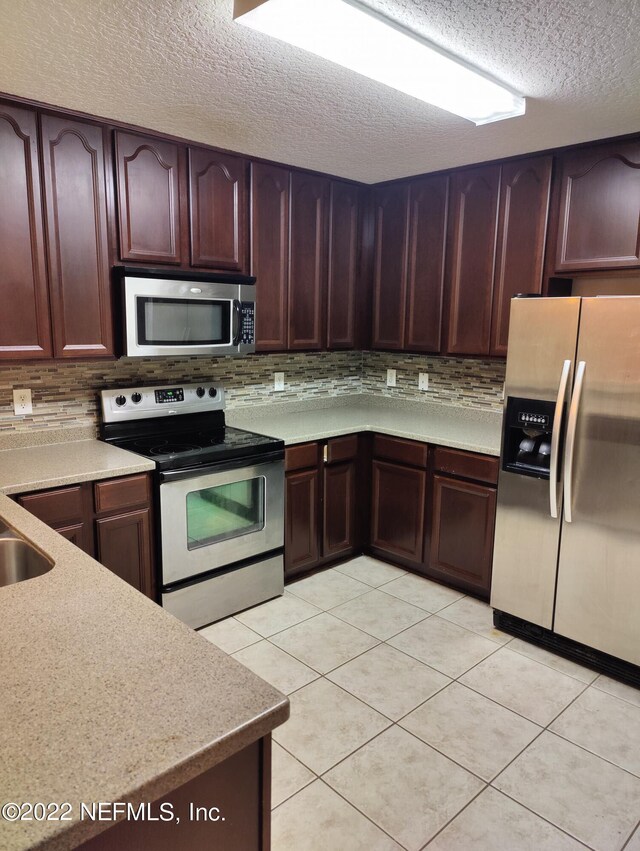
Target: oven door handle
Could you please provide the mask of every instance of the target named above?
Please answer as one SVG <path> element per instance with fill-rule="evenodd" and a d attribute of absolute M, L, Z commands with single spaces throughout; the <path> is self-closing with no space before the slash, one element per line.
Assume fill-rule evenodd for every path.
<path fill-rule="evenodd" d="M 237 299 L 233 299 L 233 327 L 234 325 L 232 344 L 235 346 L 239 345 L 242 334 L 242 328 L 243 324 L 242 319 L 242 309 L 241 302 Z"/>
<path fill-rule="evenodd" d="M 192 467 L 181 469 L 162 471 L 158 472 L 158 480 L 160 484 L 166 484 L 192 478 L 248 467 L 256 467 L 277 461 L 284 461 L 284 450 L 276 450 L 262 455 L 238 458 L 198 467 Z"/>

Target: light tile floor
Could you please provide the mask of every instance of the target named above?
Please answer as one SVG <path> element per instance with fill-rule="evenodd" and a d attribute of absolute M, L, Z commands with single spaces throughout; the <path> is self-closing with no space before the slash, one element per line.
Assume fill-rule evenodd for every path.
<path fill-rule="evenodd" d="M 347 563 L 289 585 L 284 596 L 202 630 L 201 634 L 291 697 L 291 719 L 273 735 L 273 851 L 420 851 L 569 851 L 586 847 L 599 851 L 640 851 L 640 691 L 495 630 L 490 607 L 472 598 L 363 555 Z"/>

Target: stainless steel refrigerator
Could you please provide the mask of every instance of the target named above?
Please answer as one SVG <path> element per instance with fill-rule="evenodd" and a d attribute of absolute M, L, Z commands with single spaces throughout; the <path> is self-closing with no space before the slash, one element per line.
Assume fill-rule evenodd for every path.
<path fill-rule="evenodd" d="M 635 666 L 640 665 L 640 297 L 552 298 L 520 298 L 512 300 L 505 391 L 505 407 L 491 595 L 497 625 L 636 680 Z"/>

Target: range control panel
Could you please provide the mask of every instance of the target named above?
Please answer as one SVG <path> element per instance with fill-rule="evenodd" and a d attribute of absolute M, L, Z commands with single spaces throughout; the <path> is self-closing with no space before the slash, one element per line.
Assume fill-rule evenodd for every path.
<path fill-rule="evenodd" d="M 100 395 L 103 421 L 107 423 L 112 422 L 142 419 L 170 415 L 176 415 L 201 412 L 224 410 L 224 389 L 207 380 L 201 383 L 163 386 L 123 388 L 101 391 Z"/>

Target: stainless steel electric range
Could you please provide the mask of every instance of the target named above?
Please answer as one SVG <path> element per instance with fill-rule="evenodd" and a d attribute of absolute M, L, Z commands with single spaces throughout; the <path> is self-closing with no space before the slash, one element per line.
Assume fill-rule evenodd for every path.
<path fill-rule="evenodd" d="M 159 562 L 158 574 L 162 606 L 191 627 L 199 627 L 284 593 L 283 545 L 284 541 L 284 443 L 277 439 L 226 426 L 224 389 L 209 382 L 202 383 L 106 390 L 101 392 L 102 415 L 101 438 L 113 445 L 154 460 Z"/>

